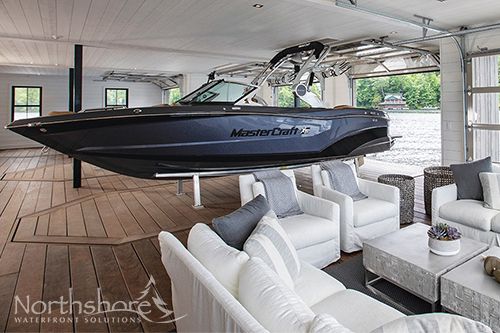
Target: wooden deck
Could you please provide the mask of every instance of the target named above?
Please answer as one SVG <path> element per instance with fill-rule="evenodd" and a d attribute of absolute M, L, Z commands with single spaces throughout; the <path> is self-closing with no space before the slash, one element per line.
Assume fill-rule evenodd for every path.
<path fill-rule="evenodd" d="M 118 301 L 129 302 L 140 298 L 151 276 L 156 280 L 150 292 L 157 293 L 171 309 L 170 282 L 161 262 L 159 247 L 156 237 L 160 230 L 169 230 L 185 243 L 190 226 L 198 222 L 209 223 L 214 217 L 226 214 L 240 206 L 237 176 L 202 179 L 203 209 L 194 209 L 191 182 L 184 183 L 185 195 L 176 195 L 176 181 L 143 180 L 115 174 L 84 163 L 81 189 L 72 189 L 72 161 L 63 155 L 52 152 L 42 154 L 40 149 L 0 150 L 0 331 L 79 331 L 170 331 L 176 327 L 172 324 L 155 324 L 121 312 L 102 314 L 90 317 L 77 314 L 77 304 L 73 303 L 71 313 L 69 305 L 54 308 L 51 314 L 26 314 L 22 307 L 30 300 L 34 310 L 42 310 L 43 302 L 57 301 L 62 296 L 67 301 L 71 287 L 73 301 L 96 301 L 98 297 L 111 303 Z M 420 176 L 417 180 L 417 199 L 415 221 L 428 223 L 428 218 L 423 214 L 422 181 Z M 302 170 L 297 173 L 298 183 L 305 191 L 312 191 L 308 173 Z M 148 317 L 158 322 L 163 313 L 154 310 Z M 362 174 L 373 179 L 377 174 L 362 168 Z"/>

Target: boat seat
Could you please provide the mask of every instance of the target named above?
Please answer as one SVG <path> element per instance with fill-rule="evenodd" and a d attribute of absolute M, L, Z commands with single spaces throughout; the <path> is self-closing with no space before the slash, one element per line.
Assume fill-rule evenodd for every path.
<path fill-rule="evenodd" d="M 51 111 L 47 114 L 50 116 L 59 116 L 66 115 L 75 114 L 75 112 L 67 111 Z"/>

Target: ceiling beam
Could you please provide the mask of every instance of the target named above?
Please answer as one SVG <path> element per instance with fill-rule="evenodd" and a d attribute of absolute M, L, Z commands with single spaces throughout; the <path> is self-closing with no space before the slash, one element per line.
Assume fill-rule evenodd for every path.
<path fill-rule="evenodd" d="M 109 49 L 138 50 L 143 51 L 148 51 L 175 54 L 186 56 L 191 56 L 203 58 L 213 58 L 230 60 L 257 61 L 267 61 L 267 58 L 256 57 L 240 54 L 224 53 L 194 50 L 188 50 L 168 48 L 154 46 L 138 45 L 112 42 L 92 41 L 65 39 L 56 39 L 44 37 L 39 37 L 19 35 L 0 33 L 0 39 L 9 40 L 28 41 L 40 43 L 53 43 L 70 45 L 80 44 L 86 47 Z"/>

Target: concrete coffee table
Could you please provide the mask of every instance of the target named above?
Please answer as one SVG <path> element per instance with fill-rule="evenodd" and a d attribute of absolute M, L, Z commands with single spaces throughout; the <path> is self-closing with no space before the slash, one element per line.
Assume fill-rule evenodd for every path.
<path fill-rule="evenodd" d="M 491 249 L 474 258 L 443 275 L 441 279 L 441 306 L 448 311 L 460 314 L 471 319 L 479 321 L 491 327 L 493 331 L 500 332 L 500 283 L 498 283 L 484 272 L 482 257 L 491 255 L 492 256 L 500 257 L 500 247 L 492 247 Z"/>
<path fill-rule="evenodd" d="M 363 246 L 363 259 L 365 270 L 365 285 L 373 292 L 394 303 L 388 296 L 383 294 L 372 285 L 382 278 L 415 295 L 431 304 L 433 313 L 437 310 L 440 304 L 440 279 L 442 275 L 487 250 L 488 246 L 483 243 L 462 237 L 460 252 L 453 256 L 439 256 L 430 252 L 428 246 L 427 225 L 417 223 L 397 231 L 365 242 Z M 409 312 L 400 304 L 395 303 L 402 311 Z"/>

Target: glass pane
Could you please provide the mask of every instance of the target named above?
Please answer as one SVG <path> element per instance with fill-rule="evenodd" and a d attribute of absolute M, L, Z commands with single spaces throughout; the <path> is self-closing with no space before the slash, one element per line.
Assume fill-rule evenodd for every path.
<path fill-rule="evenodd" d="M 29 89 L 20 87 L 18 88 L 14 88 L 14 95 L 15 105 L 26 105 L 28 100 L 27 91 Z"/>
<path fill-rule="evenodd" d="M 108 106 L 112 105 L 116 105 L 116 90 L 109 89 L 107 90 L 106 91 L 106 105 Z"/>
<path fill-rule="evenodd" d="M 28 88 L 28 105 L 40 105 L 40 88 Z"/>
<path fill-rule="evenodd" d="M 491 156 L 493 162 L 500 162 L 500 131 L 489 130 L 479 129 L 474 129 L 474 158 L 479 159 Z"/>
<path fill-rule="evenodd" d="M 180 93 L 180 89 L 178 88 L 173 88 L 175 89 L 171 89 L 167 92 L 169 92 L 168 99 L 168 104 L 173 104 L 179 100 L 181 98 Z"/>
<path fill-rule="evenodd" d="M 14 110 L 14 120 L 25 119 L 27 118 L 27 107 L 15 107 Z"/>
<path fill-rule="evenodd" d="M 494 56 L 477 57 L 472 59 L 473 83 L 473 87 L 496 87 L 500 86 L 500 55 L 492 55 Z"/>
<path fill-rule="evenodd" d="M 473 119 L 474 123 L 491 124 L 500 124 L 500 93 L 477 93 L 473 95 Z"/>
<path fill-rule="evenodd" d="M 213 82 L 207 85 L 205 85 L 183 98 L 180 102 L 181 104 L 192 103 L 209 103 L 213 102 L 234 103 L 250 92 L 255 90 L 255 88 L 247 85 L 233 82 L 228 82 L 220 81 L 218 82 Z"/>
<path fill-rule="evenodd" d="M 277 88 L 278 103 L 278 107 L 294 107 L 294 96 L 292 88 L 289 86 L 282 86 Z"/>
<path fill-rule="evenodd" d="M 38 107 L 28 107 L 27 110 L 27 118 L 32 118 L 41 116 L 40 115 L 40 108 Z"/>
<path fill-rule="evenodd" d="M 127 104 L 127 91 L 122 89 L 121 90 L 117 90 L 116 99 L 116 105 L 121 105 L 126 106 Z"/>

